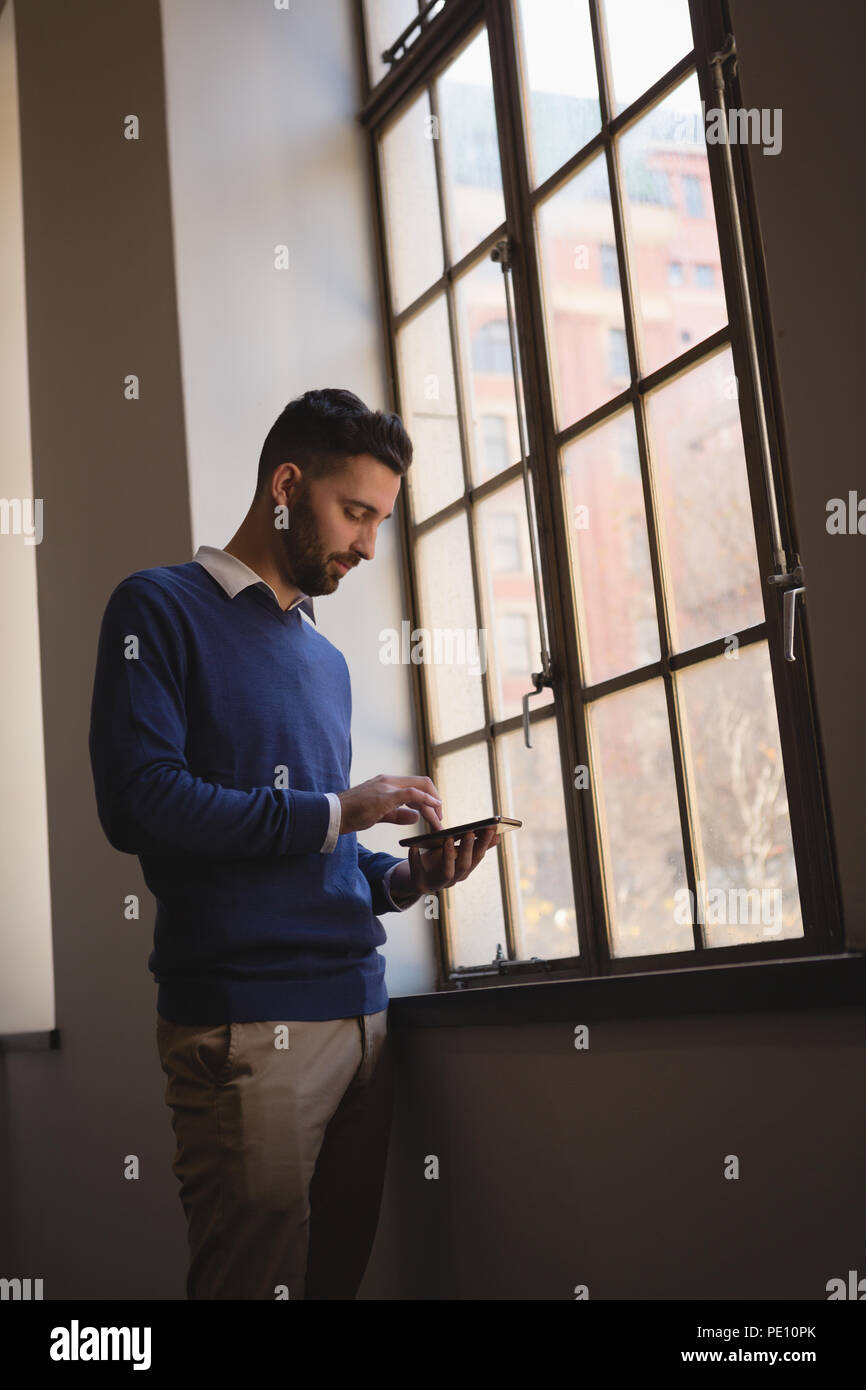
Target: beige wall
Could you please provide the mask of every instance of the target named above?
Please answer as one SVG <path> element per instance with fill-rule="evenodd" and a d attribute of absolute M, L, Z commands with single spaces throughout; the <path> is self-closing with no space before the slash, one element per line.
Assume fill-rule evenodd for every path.
<path fill-rule="evenodd" d="M 864 201 L 859 52 L 866 33 L 866 9 L 837 0 L 818 11 L 804 2 L 732 0 L 732 23 L 736 34 L 744 105 L 783 109 L 782 152 L 768 157 L 753 147 L 748 151 L 761 225 L 787 443 L 792 510 L 805 571 L 806 612 L 848 944 L 866 950 L 866 858 L 863 854 L 863 785 L 866 774 L 866 722 L 862 713 L 866 676 L 864 593 L 866 589 L 866 535 L 830 535 L 826 528 L 828 500 L 855 490 L 866 499 L 866 473 L 859 406 L 863 363 L 863 263 Z"/>
<path fill-rule="evenodd" d="M 0 764 L 2 784 L 0 803 L 0 1017 L 5 1034 L 53 1029 L 55 1016 L 44 740 L 41 693 L 40 634 L 37 607 L 37 556 L 40 530 L 62 526 L 62 519 L 43 505 L 41 528 L 37 524 L 31 456 L 18 91 L 13 7 L 0 10 L 0 496 L 10 502 L 28 499 L 32 512 L 22 511 L 21 530 L 16 535 L 14 513 L 8 513 L 7 534 L 0 534 L 0 640 L 3 652 L 3 677 L 0 681 Z M 24 532 L 29 528 L 35 544 L 26 543 Z"/>

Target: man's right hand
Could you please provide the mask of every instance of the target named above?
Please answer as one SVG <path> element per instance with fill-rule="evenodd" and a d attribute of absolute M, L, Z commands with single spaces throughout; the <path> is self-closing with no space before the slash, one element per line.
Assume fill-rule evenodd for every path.
<path fill-rule="evenodd" d="M 341 806 L 340 834 L 362 831 L 380 822 L 390 822 L 400 824 L 416 824 L 420 813 L 434 830 L 442 829 L 441 813 L 442 802 L 434 783 L 427 777 L 380 775 L 355 787 L 338 793 Z"/>

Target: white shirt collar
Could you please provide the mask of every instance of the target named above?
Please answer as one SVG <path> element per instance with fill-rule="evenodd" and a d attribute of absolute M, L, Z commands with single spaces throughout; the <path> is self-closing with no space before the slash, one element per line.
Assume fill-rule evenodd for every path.
<path fill-rule="evenodd" d="M 223 588 L 232 599 L 244 589 L 253 585 L 270 593 L 279 605 L 279 600 L 274 589 L 253 570 L 243 562 L 223 549 L 203 545 L 198 547 L 193 559 L 203 566 Z M 316 623 L 312 600 L 308 595 L 302 594 L 284 611 L 289 611 L 298 606 Z"/>

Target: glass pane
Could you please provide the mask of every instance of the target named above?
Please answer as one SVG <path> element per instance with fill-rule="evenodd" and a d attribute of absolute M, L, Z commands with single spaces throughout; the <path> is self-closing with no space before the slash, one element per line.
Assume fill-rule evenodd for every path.
<path fill-rule="evenodd" d="M 456 262 L 503 221 L 505 216 L 488 44 L 486 29 L 481 31 L 439 77 L 437 86 L 451 259 Z"/>
<path fill-rule="evenodd" d="M 520 454 L 513 373 L 503 275 L 500 266 L 485 257 L 456 281 L 455 299 L 468 422 L 472 480 L 476 485 L 519 460 Z"/>
<path fill-rule="evenodd" d="M 681 696 L 689 739 L 704 863 L 703 914 L 708 946 L 723 946 L 804 936 L 770 663 L 766 643 L 754 643 L 675 674 Z"/>
<path fill-rule="evenodd" d="M 397 335 L 402 417 L 413 442 L 413 461 L 407 476 L 413 520 L 423 520 L 462 494 L 464 486 L 447 307 L 444 297 L 438 297 L 405 324 Z"/>
<path fill-rule="evenodd" d="M 422 628 L 405 633 L 404 643 L 410 648 L 408 659 L 424 667 L 434 741 L 438 743 L 484 727 L 482 672 L 486 664 L 484 638 L 479 632 L 476 620 L 466 516 L 462 513 L 416 537 L 416 555 Z"/>
<path fill-rule="evenodd" d="M 600 130 L 600 106 L 589 10 L 586 0 L 520 0 L 518 20 L 519 38 L 522 51 L 533 187 L 537 186 L 587 143 Z"/>
<path fill-rule="evenodd" d="M 630 409 L 567 446 L 562 455 L 580 647 L 586 684 L 596 683 L 659 659 L 660 650 L 639 455 L 633 415 Z"/>
<path fill-rule="evenodd" d="M 490 679 L 489 685 L 494 718 L 506 718 L 522 713 L 522 696 L 533 689 L 531 673 L 540 670 L 540 644 L 524 488 L 521 478 L 478 503 L 476 511 L 478 529 L 479 563 L 487 636 L 487 655 Z M 532 711 L 553 701 L 553 691 L 546 686 L 529 704 Z"/>
<path fill-rule="evenodd" d="M 674 651 L 682 651 L 765 620 L 731 352 L 728 348 L 646 397 L 652 463 L 663 531 Z"/>
<path fill-rule="evenodd" d="M 666 704 L 662 680 L 654 680 L 592 702 L 589 707 L 594 789 L 599 820 L 610 921 L 611 954 L 622 957 L 690 950 L 695 943 L 691 924 L 676 921 L 677 892 L 687 886 Z"/>
<path fill-rule="evenodd" d="M 629 383 L 628 363 L 623 351 L 625 342 L 623 306 L 616 260 L 606 248 L 616 247 L 605 158 L 600 154 L 554 194 L 540 203 L 537 216 L 540 264 L 557 425 L 561 429 L 625 390 Z"/>
<path fill-rule="evenodd" d="M 417 0 L 364 0 L 369 73 L 371 85 L 375 85 L 392 70 L 390 65 L 382 61 L 381 53 L 391 46 L 418 12 Z"/>
<path fill-rule="evenodd" d="M 506 951 L 506 941 L 498 861 L 499 851 L 494 844 L 486 853 L 480 864 L 467 878 L 444 893 L 449 919 L 453 965 L 468 966 L 494 961 L 498 944 Z M 443 800 L 443 818 L 446 826 L 465 823 L 493 814 L 506 814 L 493 805 L 489 774 L 489 761 L 486 741 L 435 760 L 433 780 Z"/>
<path fill-rule="evenodd" d="M 619 138 L 619 155 L 634 292 L 642 375 L 648 374 L 726 325 L 727 313 L 697 78 L 693 75 Z"/>
<path fill-rule="evenodd" d="M 565 824 L 560 756 L 555 718 L 531 725 L 532 748 L 526 749 L 522 728 L 499 738 L 496 743 L 503 796 L 502 813 L 524 821 L 523 827 L 508 832 L 503 838 L 502 850 L 512 871 L 513 898 L 517 913 L 515 928 L 517 958 L 554 959 L 579 955 L 579 949 L 568 837 Z"/>
<path fill-rule="evenodd" d="M 638 97 L 694 47 L 687 0 L 604 0 L 604 13 L 606 24 L 614 113 L 618 113 Z"/>
<path fill-rule="evenodd" d="M 432 139 L 434 133 L 428 95 L 425 90 L 384 133 L 380 141 L 385 227 L 389 254 L 393 307 L 397 313 L 409 304 L 442 275 L 444 267 Z"/>

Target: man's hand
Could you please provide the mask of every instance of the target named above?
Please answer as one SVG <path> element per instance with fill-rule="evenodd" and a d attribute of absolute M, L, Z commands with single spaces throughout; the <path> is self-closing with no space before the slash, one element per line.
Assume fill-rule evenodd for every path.
<path fill-rule="evenodd" d="M 476 834 L 470 831 L 461 837 L 458 850 L 453 837 L 427 851 L 410 845 L 407 869 L 400 865 L 395 868 L 391 881 L 392 896 L 413 894 L 419 895 L 439 891 L 465 879 L 478 865 L 497 836 L 497 827 L 490 826 Z"/>
<path fill-rule="evenodd" d="M 442 801 L 434 784 L 429 777 L 379 775 L 366 782 L 338 794 L 341 805 L 340 834 L 364 830 L 378 823 L 416 824 L 420 819 L 418 811 L 402 808 L 417 807 L 434 831 L 442 829 L 441 813 Z"/>

